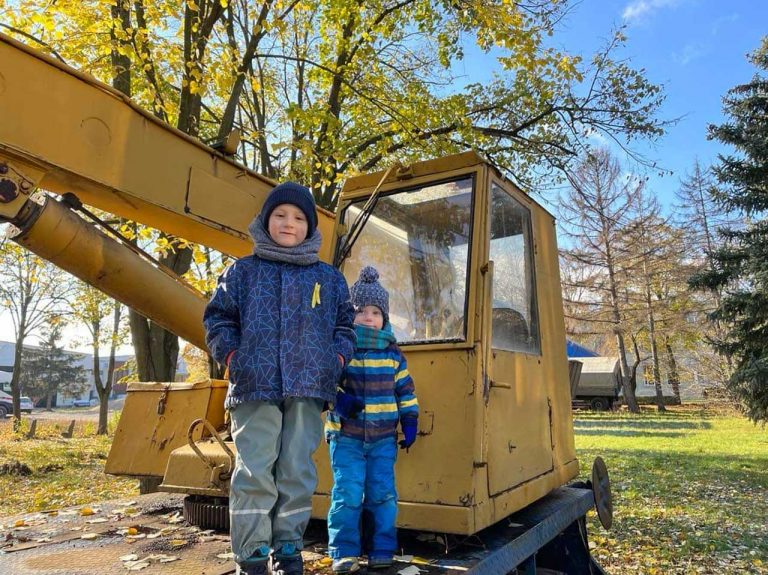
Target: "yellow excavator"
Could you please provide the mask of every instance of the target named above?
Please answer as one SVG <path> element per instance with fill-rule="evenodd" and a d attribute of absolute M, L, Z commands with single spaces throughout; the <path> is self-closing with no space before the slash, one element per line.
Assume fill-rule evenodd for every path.
<path fill-rule="evenodd" d="M 365 264 L 376 263 L 383 284 L 391 288 L 390 319 L 418 389 L 421 411 L 418 443 L 397 463 L 398 525 L 406 533 L 441 533 L 446 558 L 451 541 L 479 541 L 483 550 L 461 568 L 476 573 L 602 573 L 589 553 L 584 515 L 595 506 L 605 526 L 611 522 L 610 486 L 602 459 L 596 460 L 589 483 L 573 483 L 580 469 L 575 450 L 554 217 L 479 155 L 468 152 L 347 179 L 335 214 L 318 209 L 322 259 L 337 264 L 351 283 Z M 159 229 L 238 258 L 252 252 L 247 226 L 275 183 L 160 121 L 111 87 L 0 34 L 0 220 L 13 224 L 9 235 L 16 242 L 122 302 L 200 348 L 205 349 L 202 316 L 206 301 L 203 295 L 122 238 L 90 213 L 89 206 Z M 228 382 L 212 379 L 181 383 L 131 383 L 106 467 L 106 473 L 155 480 L 161 492 L 184 494 L 184 518 L 206 528 L 227 529 L 226 499 L 235 455 L 223 405 Z M 313 501 L 313 518 L 326 517 L 332 481 L 325 445 L 315 455 L 320 480 Z"/>

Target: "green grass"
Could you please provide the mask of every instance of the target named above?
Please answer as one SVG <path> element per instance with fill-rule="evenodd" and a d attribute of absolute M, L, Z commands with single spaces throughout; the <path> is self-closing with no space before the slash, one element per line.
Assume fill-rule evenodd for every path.
<path fill-rule="evenodd" d="M 588 476 L 591 463 L 598 454 L 605 459 L 611 476 L 614 496 L 614 528 L 607 533 L 591 515 L 589 530 L 594 555 L 610 574 L 768 574 L 768 431 L 737 416 L 678 409 L 664 416 L 647 410 L 642 415 L 577 413 L 575 423 L 577 452 L 582 464 L 582 476 Z M 66 422 L 39 422 L 38 439 L 28 440 L 13 434 L 10 419 L 0 423 L 0 466 L 18 461 L 33 470 L 31 476 L 0 475 L 0 496 L 3 502 L 2 515 L 91 503 L 106 499 L 136 496 L 137 482 L 102 474 L 111 438 L 95 436 L 94 423 L 78 424 L 73 440 L 60 438 Z"/>
<path fill-rule="evenodd" d="M 10 418 L 0 421 L 0 471 L 4 465 L 22 464 L 31 471 L 31 475 L 20 475 L 16 473 L 0 474 L 0 515 L 7 515 L 58 508 L 95 502 L 107 499 L 133 496 L 138 494 L 137 481 L 104 475 L 104 466 L 111 442 L 111 436 L 95 436 L 96 424 L 91 422 L 78 422 L 73 439 L 63 439 L 62 434 L 68 423 L 64 421 L 39 421 L 35 439 L 26 439 L 21 435 L 13 433 L 12 422 Z M 23 434 L 27 424 L 25 419 L 22 429 Z"/>
<path fill-rule="evenodd" d="M 577 453 L 582 462 L 582 475 L 587 475 L 596 455 L 602 456 L 608 467 L 614 495 L 614 526 L 610 533 L 602 529 L 594 516 L 589 520 L 594 555 L 610 573 L 693 574 L 768 573 L 768 431 L 737 415 L 718 415 L 699 410 L 677 409 L 665 415 L 647 411 L 640 415 L 578 413 L 575 419 Z"/>

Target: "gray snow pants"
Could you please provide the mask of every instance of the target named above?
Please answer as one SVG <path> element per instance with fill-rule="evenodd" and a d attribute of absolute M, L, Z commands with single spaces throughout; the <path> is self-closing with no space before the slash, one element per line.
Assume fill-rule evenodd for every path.
<path fill-rule="evenodd" d="M 238 405 L 231 410 L 232 433 L 237 452 L 236 462 L 231 481 L 229 505 L 232 548 L 237 563 L 247 559 L 263 546 L 279 549 L 285 544 L 294 544 L 298 550 L 303 548 L 303 535 L 310 517 L 312 496 L 318 480 L 312 456 L 322 437 L 322 400 L 306 398 L 288 398 L 280 402 L 254 401 Z"/>

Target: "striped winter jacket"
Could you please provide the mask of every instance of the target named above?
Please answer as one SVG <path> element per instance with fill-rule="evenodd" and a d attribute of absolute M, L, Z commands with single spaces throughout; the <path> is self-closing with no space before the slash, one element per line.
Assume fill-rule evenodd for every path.
<path fill-rule="evenodd" d="M 344 390 L 362 400 L 365 406 L 364 410 L 352 419 L 343 419 L 334 411 L 328 411 L 325 430 L 327 440 L 339 434 L 371 442 L 387 437 L 396 437 L 398 421 L 407 418 L 417 418 L 419 410 L 414 384 L 407 367 L 407 362 L 402 352 L 394 342 L 384 349 L 368 349 L 358 348 L 346 368 Z M 358 346 L 363 339 L 358 337 Z"/>

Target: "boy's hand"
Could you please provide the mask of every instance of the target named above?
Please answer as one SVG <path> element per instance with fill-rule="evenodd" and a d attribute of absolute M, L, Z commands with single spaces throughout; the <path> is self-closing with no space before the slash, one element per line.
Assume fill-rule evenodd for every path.
<path fill-rule="evenodd" d="M 409 418 L 401 420 L 401 427 L 404 437 L 404 439 L 399 442 L 400 448 L 408 450 L 408 448 L 412 446 L 415 441 L 417 436 L 418 422 L 417 418 L 413 417 L 409 417 Z"/>
<path fill-rule="evenodd" d="M 363 402 L 353 395 L 342 390 L 338 390 L 337 393 L 336 400 L 334 408 L 337 414 L 343 418 L 350 419 L 355 418 L 357 414 L 363 410 L 365 406 Z"/>

